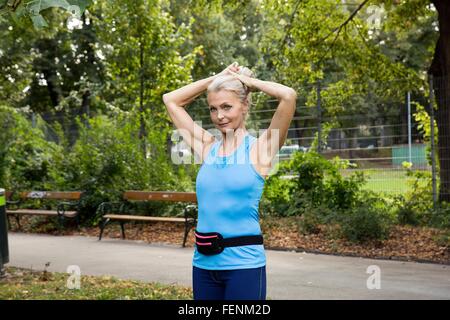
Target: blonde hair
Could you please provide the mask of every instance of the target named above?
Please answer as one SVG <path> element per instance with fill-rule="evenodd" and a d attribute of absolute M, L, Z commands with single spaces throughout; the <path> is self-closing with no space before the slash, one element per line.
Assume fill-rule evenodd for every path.
<path fill-rule="evenodd" d="M 214 79 L 207 89 L 207 93 L 213 92 L 217 92 L 221 90 L 225 90 L 234 92 L 239 98 L 242 103 L 248 102 L 248 110 L 250 110 L 251 104 L 251 93 L 249 88 L 242 82 L 231 75 L 227 75 L 223 76 L 220 76 Z M 244 75 L 250 77 L 254 77 L 253 73 L 248 67 L 243 67 L 239 70 L 238 74 Z M 247 119 L 249 111 L 247 112 L 246 117 Z"/>

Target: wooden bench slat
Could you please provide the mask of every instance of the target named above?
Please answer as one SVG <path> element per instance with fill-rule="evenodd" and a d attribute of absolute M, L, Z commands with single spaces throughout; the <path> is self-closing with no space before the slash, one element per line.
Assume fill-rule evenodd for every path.
<path fill-rule="evenodd" d="M 16 214 L 23 215 L 36 215 L 53 216 L 57 216 L 58 214 L 56 210 L 49 210 L 29 209 L 18 209 L 16 210 L 6 210 L 6 213 L 12 215 Z M 77 215 L 77 211 L 65 211 L 64 214 L 65 217 L 74 217 Z"/>
<path fill-rule="evenodd" d="M 25 191 L 19 193 L 19 197 L 22 199 L 44 199 L 67 200 L 78 200 L 81 198 L 82 192 L 74 191 L 54 191 L 56 192 L 50 191 Z"/>
<path fill-rule="evenodd" d="M 147 201 L 149 200 L 158 201 L 156 200 L 162 201 L 185 202 L 190 202 L 197 203 L 196 192 L 174 192 L 156 191 L 152 192 L 148 191 L 125 191 L 122 199 L 129 200 Z"/>
<path fill-rule="evenodd" d="M 110 214 L 106 214 L 102 217 L 106 218 L 118 220 L 128 220 L 149 221 L 158 221 L 177 222 L 185 222 L 185 218 L 167 217 L 158 217 L 142 216 L 128 215 Z"/>

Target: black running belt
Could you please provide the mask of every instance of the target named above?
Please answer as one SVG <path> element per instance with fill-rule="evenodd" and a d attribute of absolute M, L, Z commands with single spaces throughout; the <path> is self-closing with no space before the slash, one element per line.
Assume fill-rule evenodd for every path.
<path fill-rule="evenodd" d="M 196 243 L 197 250 L 201 253 L 207 255 L 212 255 L 221 253 L 226 247 L 232 247 L 250 245 L 263 245 L 263 239 L 262 235 L 241 236 L 237 237 L 224 238 L 221 234 L 216 232 L 202 233 L 195 231 Z"/>
<path fill-rule="evenodd" d="M 263 244 L 263 237 L 260 235 L 256 235 L 252 236 L 244 236 L 228 238 L 225 238 L 220 241 L 223 247 L 231 247 L 249 245 L 256 245 Z"/>

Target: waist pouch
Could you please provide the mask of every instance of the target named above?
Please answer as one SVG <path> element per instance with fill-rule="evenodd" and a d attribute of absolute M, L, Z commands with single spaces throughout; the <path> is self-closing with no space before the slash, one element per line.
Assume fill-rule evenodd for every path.
<path fill-rule="evenodd" d="M 196 244 L 198 252 L 199 252 L 205 255 L 212 255 L 221 253 L 225 247 L 230 247 L 250 245 L 258 245 L 263 244 L 263 239 L 262 235 L 242 236 L 237 237 L 225 238 L 219 233 L 215 232 L 206 233 L 202 233 L 195 231 Z"/>

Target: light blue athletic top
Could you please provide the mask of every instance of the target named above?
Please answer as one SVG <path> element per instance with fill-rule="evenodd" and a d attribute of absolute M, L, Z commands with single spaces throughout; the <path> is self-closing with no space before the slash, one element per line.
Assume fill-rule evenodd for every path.
<path fill-rule="evenodd" d="M 247 134 L 234 153 L 228 156 L 219 156 L 218 151 L 222 140 L 215 142 L 199 171 L 196 182 L 196 190 L 198 205 L 198 216 L 197 231 L 202 233 L 219 232 L 224 238 L 251 235 L 261 235 L 259 220 L 259 203 L 263 190 L 265 180 L 255 169 L 250 160 L 250 148 L 257 139 L 251 135 Z M 266 259 L 263 245 L 246 245 L 248 246 L 226 247 L 222 253 L 209 256 L 200 254 L 195 247 L 193 265 L 199 268 L 210 270 L 227 270 L 257 268 L 266 265 Z"/>

